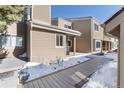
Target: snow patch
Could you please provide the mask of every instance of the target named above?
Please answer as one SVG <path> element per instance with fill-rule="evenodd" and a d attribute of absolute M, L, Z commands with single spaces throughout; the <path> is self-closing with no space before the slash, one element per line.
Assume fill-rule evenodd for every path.
<path fill-rule="evenodd" d="M 79 64 L 86 61 L 90 59 L 91 58 L 87 58 L 83 56 L 79 55 L 78 56 L 68 57 L 64 59 L 60 60 L 59 64 L 57 61 L 56 61 L 48 65 L 38 63 L 32 62 L 30 62 L 24 65 L 23 69 L 22 67 L 20 71 L 28 72 L 30 75 L 27 81 L 29 81 L 42 76 L 55 72 L 69 67 L 72 66 L 77 65 L 75 64 Z"/>
<path fill-rule="evenodd" d="M 118 61 L 118 56 L 117 52 L 112 52 L 114 53 L 106 53 L 108 54 L 103 56 L 106 58 L 110 58 L 114 60 L 112 61 Z"/>
<path fill-rule="evenodd" d="M 116 88 L 117 86 L 117 53 L 109 53 L 103 57 L 108 58 L 110 58 L 114 60 L 112 61 L 111 61 L 106 64 L 100 69 L 93 74 L 87 83 L 82 86 L 82 88 Z"/>
<path fill-rule="evenodd" d="M 87 87 L 88 88 L 116 88 L 117 86 L 117 65 L 118 64 L 114 63 L 110 62 L 112 63 L 106 64 L 106 66 L 105 66 L 94 74 L 90 79 L 88 82 L 89 83 L 86 83 L 83 87 L 83 88 Z"/>

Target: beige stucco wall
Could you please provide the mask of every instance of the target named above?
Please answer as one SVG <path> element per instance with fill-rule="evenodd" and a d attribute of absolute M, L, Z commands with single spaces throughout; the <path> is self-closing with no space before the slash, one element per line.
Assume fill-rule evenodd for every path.
<path fill-rule="evenodd" d="M 26 50 L 26 24 L 23 22 L 17 22 L 15 23 L 14 23 L 8 26 L 7 31 L 7 35 L 21 36 L 23 39 L 23 47 L 22 48 L 12 47 L 4 47 L 5 49 L 5 51 L 6 49 L 8 53 L 7 57 L 11 57 L 18 56 L 20 54 L 24 53 Z"/>
<path fill-rule="evenodd" d="M 72 21 L 73 25 L 73 29 L 81 32 L 83 34 L 79 37 L 76 37 L 76 51 L 79 52 L 91 52 L 91 20 L 74 20 Z"/>
<path fill-rule="evenodd" d="M 36 20 L 45 22 L 51 24 L 51 6 L 49 5 L 33 5 L 32 8 L 32 20 Z"/>
<path fill-rule="evenodd" d="M 31 60 L 29 61 L 35 62 L 39 62 L 47 64 L 48 63 L 52 60 L 56 60 L 56 57 L 60 57 L 62 58 L 66 56 L 66 37 L 67 36 L 63 35 L 63 42 L 64 46 L 61 48 L 56 48 L 56 42 L 55 42 L 56 40 L 55 33 L 52 33 L 46 30 L 35 28 L 34 27 L 31 31 L 31 39 L 30 44 L 31 42 L 30 47 L 31 48 L 30 51 Z"/>

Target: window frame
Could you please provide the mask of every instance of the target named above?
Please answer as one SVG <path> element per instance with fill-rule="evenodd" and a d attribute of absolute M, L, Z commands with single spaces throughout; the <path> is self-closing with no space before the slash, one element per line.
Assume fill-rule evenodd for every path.
<path fill-rule="evenodd" d="M 95 23 L 94 24 L 94 30 L 97 32 L 101 31 L 100 30 L 99 25 Z"/>
<path fill-rule="evenodd" d="M 20 48 L 24 48 L 24 40 L 23 36 L 16 36 L 16 46 L 14 47 Z M 21 44 L 22 42 L 21 46 L 17 46 L 17 38 L 21 38 L 22 39 Z"/>
<path fill-rule="evenodd" d="M 100 50 L 101 49 L 101 44 L 101 40 L 95 40 L 95 49 Z M 97 47 L 97 43 L 99 43 L 100 45 L 99 47 Z"/>
<path fill-rule="evenodd" d="M 55 36 L 55 48 L 64 48 L 64 44 L 63 39 L 64 41 L 63 34 L 56 33 Z M 57 45 L 57 36 L 59 36 L 59 45 Z M 61 43 L 60 42 L 60 38 L 62 35 L 62 45 L 60 45 Z"/>

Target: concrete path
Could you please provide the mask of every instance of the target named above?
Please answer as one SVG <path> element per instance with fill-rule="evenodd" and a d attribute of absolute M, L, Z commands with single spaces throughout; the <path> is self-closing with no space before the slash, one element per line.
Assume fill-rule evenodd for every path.
<path fill-rule="evenodd" d="M 16 88 L 18 83 L 18 72 L 16 71 L 10 71 L 12 72 L 8 72 L 0 74 L 0 88 Z"/>
<path fill-rule="evenodd" d="M 0 59 L 0 87 L 3 88 L 16 88 L 17 87 L 18 79 L 18 74 L 17 69 L 22 66 L 27 62 L 22 60 L 21 60 L 17 58 L 7 58 L 3 59 Z"/>
<path fill-rule="evenodd" d="M 106 58 L 93 55 L 89 56 L 89 57 L 93 59 L 90 60 L 85 62 L 72 67 L 68 68 L 64 70 L 59 71 L 45 76 L 41 77 L 31 81 L 27 82 L 24 84 L 23 85 L 24 88 L 71 88 L 75 87 L 75 83 L 76 85 L 79 80 L 79 83 L 81 79 L 75 75 L 78 75 L 75 73 L 79 73 L 83 76 L 89 77 L 91 75 L 101 67 L 107 62 L 111 60 L 111 59 Z"/>
<path fill-rule="evenodd" d="M 22 60 L 21 60 L 17 58 L 6 58 L 4 59 L 0 59 L 0 73 L 1 73 L 14 70 L 19 69 L 17 68 L 25 64 L 27 62 Z"/>

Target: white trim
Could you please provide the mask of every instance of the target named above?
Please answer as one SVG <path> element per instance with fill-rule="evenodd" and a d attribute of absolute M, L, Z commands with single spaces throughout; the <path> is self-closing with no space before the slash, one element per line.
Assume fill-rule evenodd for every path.
<path fill-rule="evenodd" d="M 102 44 L 101 41 L 102 40 L 95 40 L 95 50 L 101 50 L 102 45 L 101 44 Z M 100 47 L 101 48 L 97 48 L 96 45 L 97 42 L 100 42 Z"/>
<path fill-rule="evenodd" d="M 101 32 L 100 29 L 100 25 L 94 22 L 93 28 L 95 32 Z M 98 30 L 95 29 L 95 25 L 98 26 Z"/>
<path fill-rule="evenodd" d="M 55 46 L 55 48 L 64 48 L 64 46 Z"/>
<path fill-rule="evenodd" d="M 65 20 L 69 20 L 73 22 L 73 21 L 78 20 L 91 20 L 89 19 L 94 20 L 100 24 L 102 24 L 102 22 L 101 22 L 96 18 L 92 16 L 87 16 L 85 17 L 78 17 L 72 18 L 68 18 Z"/>

